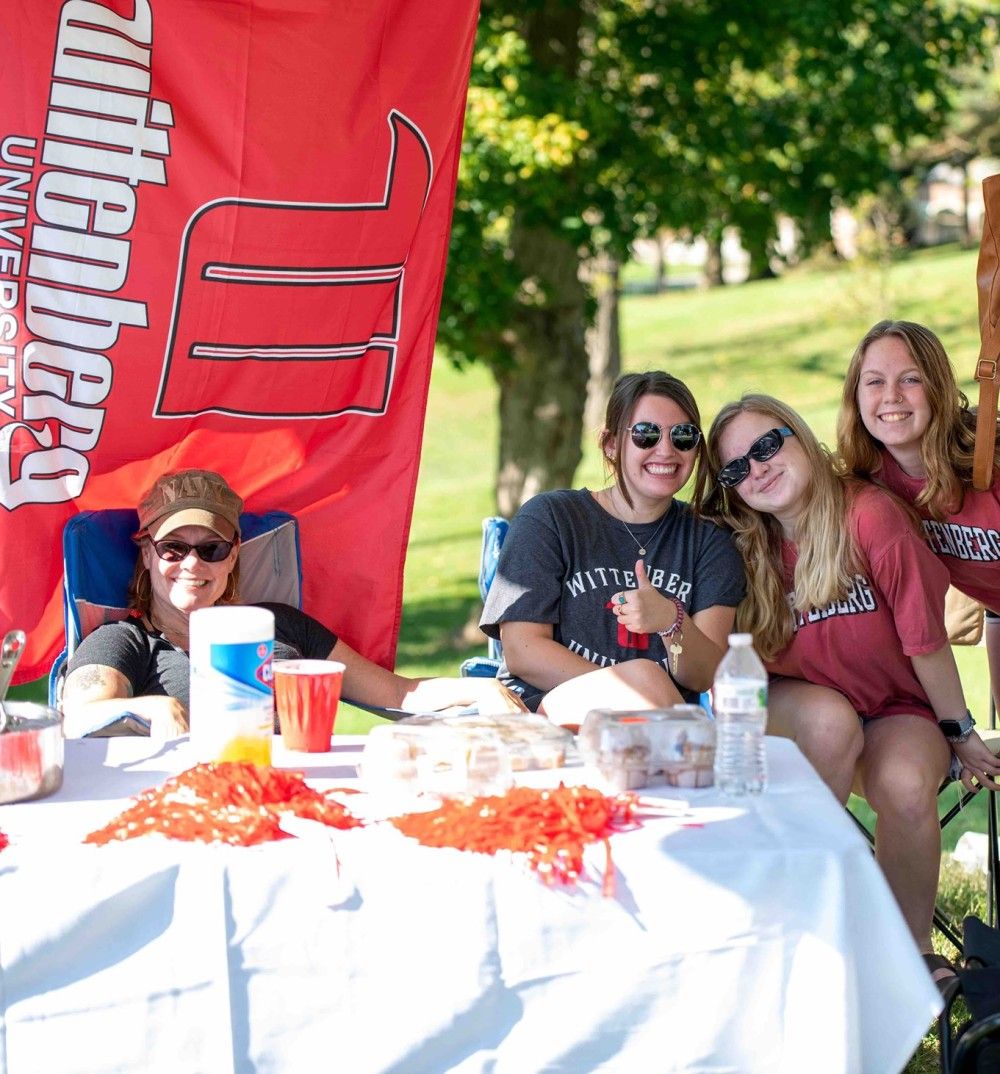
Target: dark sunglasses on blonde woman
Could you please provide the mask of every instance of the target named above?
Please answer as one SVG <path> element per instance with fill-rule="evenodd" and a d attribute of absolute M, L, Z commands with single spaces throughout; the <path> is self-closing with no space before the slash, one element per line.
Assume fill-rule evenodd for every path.
<path fill-rule="evenodd" d="M 784 439 L 794 435 L 793 431 L 786 427 L 777 427 L 760 436 L 750 447 L 745 455 L 736 458 L 722 466 L 717 475 L 718 482 L 725 487 L 732 488 L 741 483 L 750 474 L 750 460 L 764 462 L 776 455 L 783 445 Z"/>
<path fill-rule="evenodd" d="M 664 431 L 658 423 L 642 421 L 627 427 L 626 431 L 630 433 L 633 444 L 641 450 L 651 449 L 659 443 Z M 701 439 L 701 430 L 693 423 L 679 423 L 670 427 L 667 431 L 671 443 L 675 449 L 684 452 L 690 451 L 697 447 Z"/>
<path fill-rule="evenodd" d="M 159 541 L 151 541 L 152 545 L 158 557 L 166 562 L 178 562 L 186 558 L 193 550 L 201 561 L 212 563 L 220 562 L 226 559 L 234 546 L 235 541 L 211 540 L 195 544 L 178 540 L 164 539 Z"/>

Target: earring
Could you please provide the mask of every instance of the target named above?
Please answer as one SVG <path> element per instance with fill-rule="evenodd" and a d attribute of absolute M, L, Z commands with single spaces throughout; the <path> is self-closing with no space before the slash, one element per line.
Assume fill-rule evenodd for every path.
<path fill-rule="evenodd" d="M 136 581 L 135 593 L 135 597 L 137 605 L 144 610 L 148 608 L 151 597 L 151 579 L 149 569 L 144 569 Z"/>

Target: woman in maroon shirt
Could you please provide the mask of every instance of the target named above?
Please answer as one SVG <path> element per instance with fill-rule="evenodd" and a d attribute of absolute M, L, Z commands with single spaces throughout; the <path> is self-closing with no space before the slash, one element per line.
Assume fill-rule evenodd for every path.
<path fill-rule="evenodd" d="M 846 373 L 838 425 L 838 450 L 846 470 L 862 478 L 879 482 L 913 506 L 919 515 L 931 549 L 940 558 L 956 588 L 982 603 L 987 610 L 986 646 L 995 698 L 1000 682 L 1000 438 L 996 444 L 991 487 L 981 492 L 971 487 L 976 420 L 965 395 L 959 389 L 950 360 L 939 338 L 929 328 L 913 322 L 884 320 L 873 326 L 859 343 Z"/>
<path fill-rule="evenodd" d="M 949 577 L 914 527 L 907 508 L 883 489 L 836 474 L 831 458 L 796 412 L 771 396 L 749 395 L 723 408 L 712 425 L 707 444 L 710 478 L 697 491 L 704 512 L 732 527 L 747 570 L 748 595 L 737 611 L 737 627 L 754 633 L 756 647 L 773 677 L 769 700 L 769 732 L 792 736 L 842 803 L 855 783 L 877 813 L 876 856 L 932 972 L 944 977 L 954 971 L 931 950 L 930 933 L 940 860 L 937 793 L 955 752 L 968 775 L 989 783 L 1000 768 L 976 734 L 946 739 L 957 717 L 966 711 L 962 687 L 943 624 L 943 605 Z"/>

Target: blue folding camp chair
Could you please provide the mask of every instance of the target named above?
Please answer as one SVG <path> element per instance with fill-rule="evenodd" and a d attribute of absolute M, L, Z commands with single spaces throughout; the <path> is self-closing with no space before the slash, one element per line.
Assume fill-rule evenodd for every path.
<path fill-rule="evenodd" d="M 64 572 L 64 619 L 66 647 L 56 659 L 49 676 L 49 704 L 58 705 L 66 662 L 83 639 L 101 624 L 123 620 L 128 616 L 127 591 L 137 556 L 137 547 L 130 537 L 138 530 L 138 516 L 133 508 L 82 512 L 69 520 L 63 534 Z M 242 514 L 240 554 L 242 597 L 248 603 L 271 601 L 301 607 L 302 580 L 298 525 L 294 516 L 282 511 Z"/>
<path fill-rule="evenodd" d="M 509 523 L 504 517 L 486 517 L 481 524 L 483 531 L 478 580 L 481 599 L 485 601 L 496 573 L 500 551 L 509 529 Z M 466 660 L 460 665 L 461 675 L 465 677 L 475 677 L 492 678 L 496 676 L 502 661 L 502 646 L 498 639 L 488 638 L 487 657 L 473 657 Z"/>
<path fill-rule="evenodd" d="M 78 513 L 65 524 L 63 539 L 64 567 L 64 622 L 66 646 L 56 659 L 48 679 L 49 704 L 58 707 L 66 663 L 82 640 L 101 624 L 123 620 L 128 616 L 127 591 L 137 557 L 137 547 L 130 537 L 138 530 L 138 516 L 134 509 L 113 509 Z M 246 512 L 241 515 L 240 576 L 241 599 L 246 603 L 275 602 L 302 608 L 302 569 L 297 518 L 287 512 L 275 510 L 259 514 Z M 341 702 L 393 721 L 409 714 L 403 710 L 372 706 L 344 696 Z"/>

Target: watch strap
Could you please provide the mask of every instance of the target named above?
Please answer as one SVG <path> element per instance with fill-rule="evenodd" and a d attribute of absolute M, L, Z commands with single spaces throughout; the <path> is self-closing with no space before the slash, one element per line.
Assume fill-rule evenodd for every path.
<path fill-rule="evenodd" d="M 949 720 L 941 721 L 942 731 L 949 742 L 958 743 L 965 742 L 971 735 L 975 727 L 976 723 L 971 711 L 967 709 L 965 715 L 959 720 Z M 958 729 L 954 732 L 950 731 L 952 726 Z"/>

